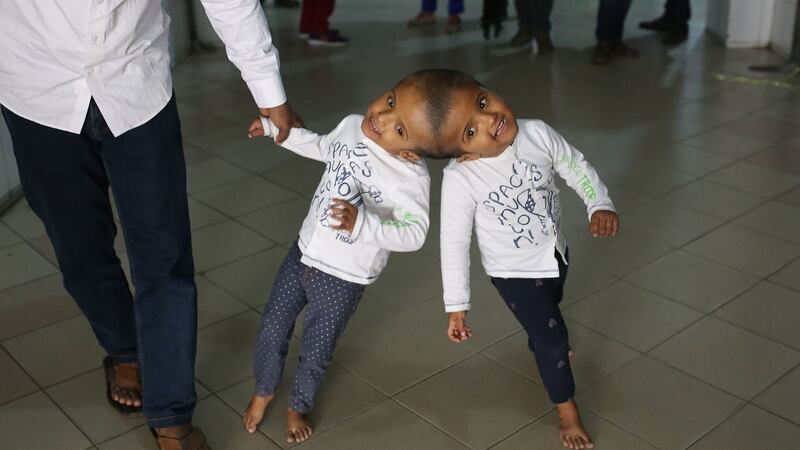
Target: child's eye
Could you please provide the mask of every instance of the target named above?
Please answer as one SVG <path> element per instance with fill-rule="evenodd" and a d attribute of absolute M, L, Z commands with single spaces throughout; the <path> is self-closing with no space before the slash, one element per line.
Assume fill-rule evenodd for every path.
<path fill-rule="evenodd" d="M 480 109 L 484 109 L 486 107 L 487 103 L 487 99 L 485 98 L 481 98 L 479 105 Z"/>
<path fill-rule="evenodd" d="M 403 131 L 402 127 L 397 127 L 397 132 L 399 136 L 400 134 L 401 138 L 404 134 L 404 129 Z"/>
<path fill-rule="evenodd" d="M 388 103 L 389 107 L 394 107 L 394 101 L 393 97 L 389 96 L 388 99 Z"/>
<path fill-rule="evenodd" d="M 475 128 L 468 128 L 466 134 L 467 134 L 467 138 L 470 139 L 474 136 L 476 132 Z"/>

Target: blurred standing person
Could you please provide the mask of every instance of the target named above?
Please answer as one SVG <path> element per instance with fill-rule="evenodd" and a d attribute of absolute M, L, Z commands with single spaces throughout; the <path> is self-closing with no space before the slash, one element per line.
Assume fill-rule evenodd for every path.
<path fill-rule="evenodd" d="M 662 43 L 669 46 L 677 45 L 685 41 L 688 37 L 689 30 L 688 23 L 691 17 L 691 8 L 689 0 L 666 0 L 663 15 L 651 21 L 639 22 L 639 28 L 663 32 Z"/>
<path fill-rule="evenodd" d="M 612 58 L 618 56 L 626 58 L 638 58 L 639 54 L 636 50 L 626 45 L 622 40 L 626 17 L 630 7 L 632 0 L 600 0 L 597 17 L 596 37 L 597 43 L 593 51 L 592 58 L 592 63 L 598 65 L 604 65 L 611 61 Z"/>
<path fill-rule="evenodd" d="M 432 25 L 436 22 L 435 13 L 437 6 L 437 0 L 422 0 L 422 5 L 420 13 L 416 16 L 408 21 L 408 27 L 419 27 Z M 460 16 L 464 11 L 464 0 L 448 0 L 448 19 L 445 28 L 445 32 L 449 34 L 460 32 L 462 27 Z"/>
<path fill-rule="evenodd" d="M 301 8 L 300 31 L 301 37 L 307 37 L 310 45 L 320 46 L 337 47 L 346 46 L 349 42 L 348 38 L 340 34 L 339 30 L 330 28 L 329 23 L 329 18 L 333 13 L 335 6 L 335 0 L 303 0 Z"/>
<path fill-rule="evenodd" d="M 540 53 L 551 53 L 554 49 L 550 34 L 551 25 L 550 20 L 554 0 L 515 0 L 515 7 L 517 11 L 519 23 L 519 30 L 512 38 L 509 44 L 513 47 L 523 47 L 529 45 L 535 38 L 538 49 Z"/>

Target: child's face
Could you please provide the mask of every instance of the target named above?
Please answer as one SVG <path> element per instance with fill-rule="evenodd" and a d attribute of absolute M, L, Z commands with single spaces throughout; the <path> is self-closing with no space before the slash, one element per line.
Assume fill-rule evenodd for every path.
<path fill-rule="evenodd" d="M 413 160 L 421 159 L 414 150 L 428 147 L 432 141 L 432 136 L 424 108 L 420 107 L 424 103 L 419 91 L 408 83 L 402 83 L 371 102 L 369 106 L 361 125 L 362 132 L 388 152 L 404 159 Z"/>
<path fill-rule="evenodd" d="M 446 126 L 447 138 L 451 148 L 459 148 L 467 154 L 465 159 L 473 159 L 496 156 L 503 152 L 514 140 L 518 132 L 518 128 L 515 115 L 506 102 L 494 92 L 476 84 L 458 88 L 453 94 L 453 104 Z"/>

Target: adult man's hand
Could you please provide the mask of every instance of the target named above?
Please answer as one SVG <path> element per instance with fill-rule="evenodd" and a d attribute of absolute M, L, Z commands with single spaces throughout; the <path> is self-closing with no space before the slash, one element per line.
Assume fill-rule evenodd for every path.
<path fill-rule="evenodd" d="M 284 103 L 285 104 L 270 108 L 259 108 L 259 111 L 262 116 L 270 118 L 271 120 L 279 130 L 275 139 L 278 144 L 280 144 L 287 138 L 292 127 L 303 127 L 304 125 L 302 118 L 294 112 L 288 102 Z"/>

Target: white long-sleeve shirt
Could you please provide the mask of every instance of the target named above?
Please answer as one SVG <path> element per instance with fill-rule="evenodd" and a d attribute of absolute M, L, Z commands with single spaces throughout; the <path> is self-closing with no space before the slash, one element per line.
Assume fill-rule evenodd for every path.
<path fill-rule="evenodd" d="M 429 225 L 429 203 L 430 177 L 424 161 L 414 162 L 397 158 L 366 137 L 361 130 L 362 115 L 350 115 L 342 120 L 334 130 L 326 135 L 319 135 L 306 129 L 292 128 L 289 136 L 281 145 L 299 155 L 325 163 L 324 173 L 314 194 L 309 211 L 302 225 L 299 236 L 299 246 L 303 254 L 301 262 L 324 272 L 354 283 L 369 284 L 375 281 L 385 266 L 391 251 L 417 251 L 424 243 Z M 333 230 L 328 215 L 333 198 L 343 199 L 358 207 L 358 215 L 352 234 Z M 277 130 L 269 120 L 261 118 L 267 136 L 276 136 Z"/>
<path fill-rule="evenodd" d="M 169 18 L 158 0 L 1 0 L 0 5 L 0 103 L 17 115 L 46 126 L 79 134 L 85 119 L 90 99 L 94 98 L 112 133 L 117 136 L 146 122 L 162 110 L 172 96 L 168 42 Z M 278 52 L 273 46 L 267 22 L 258 0 L 202 0 L 213 27 L 226 45 L 228 57 L 240 69 L 258 107 L 275 107 L 286 101 L 279 71 Z"/>
<path fill-rule="evenodd" d="M 586 204 L 589 218 L 597 210 L 615 210 L 604 184 L 580 152 L 567 143 L 565 139 L 541 120 L 518 120 L 519 132 L 513 143 L 499 156 L 460 163 L 454 160 L 444 169 L 441 199 L 441 257 L 445 310 L 449 312 L 470 310 L 470 245 L 473 222 L 485 271 L 489 276 L 504 278 L 552 278 L 560 276 L 555 251 L 565 253 L 566 243 L 560 227 L 560 206 L 554 174 L 558 173 Z"/>

